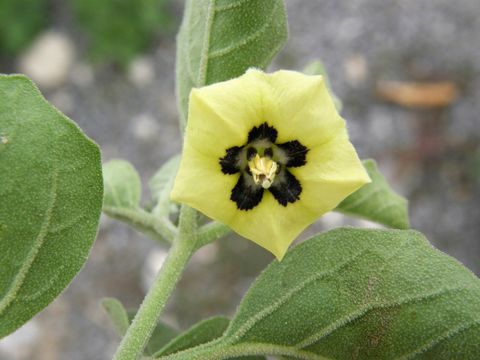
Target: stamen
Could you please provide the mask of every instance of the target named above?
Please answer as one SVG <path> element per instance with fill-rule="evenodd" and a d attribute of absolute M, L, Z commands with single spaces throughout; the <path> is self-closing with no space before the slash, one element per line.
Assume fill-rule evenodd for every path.
<path fill-rule="evenodd" d="M 278 166 L 278 164 L 269 157 L 260 157 L 257 153 L 254 158 L 248 162 L 248 165 L 253 177 L 254 182 L 261 185 L 264 189 L 268 189 L 272 184 L 274 180 Z"/>

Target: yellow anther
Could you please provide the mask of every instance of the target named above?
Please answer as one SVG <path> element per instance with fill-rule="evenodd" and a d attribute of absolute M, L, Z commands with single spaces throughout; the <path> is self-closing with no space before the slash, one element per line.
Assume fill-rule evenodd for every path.
<path fill-rule="evenodd" d="M 255 183 L 260 184 L 264 189 L 268 189 L 272 184 L 276 174 L 278 168 L 278 164 L 274 161 L 268 157 L 260 157 L 257 153 L 254 158 L 248 162 L 248 165 L 253 177 Z"/>

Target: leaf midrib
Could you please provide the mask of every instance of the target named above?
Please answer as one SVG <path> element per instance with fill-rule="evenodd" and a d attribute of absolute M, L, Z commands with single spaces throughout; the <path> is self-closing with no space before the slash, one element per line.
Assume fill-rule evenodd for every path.
<path fill-rule="evenodd" d="M 373 310 L 381 308 L 386 308 L 403 305 L 411 302 L 424 301 L 433 297 L 440 296 L 454 292 L 468 290 L 476 286 L 457 286 L 450 288 L 444 288 L 440 290 L 429 293 L 421 293 L 414 297 L 406 298 L 388 302 L 372 302 L 365 304 L 361 307 L 356 309 L 351 313 L 334 322 L 323 328 L 311 336 L 292 346 L 297 349 L 302 349 L 318 341 L 354 320 L 359 318 Z M 332 269 L 315 274 L 309 277 L 281 297 L 275 302 L 269 306 L 263 309 L 245 321 L 246 322 L 230 335 L 228 328 L 223 337 L 225 343 L 229 344 L 238 342 L 243 336 L 261 320 L 270 315 L 293 296 L 311 283 L 333 274 L 339 271 L 359 257 L 363 255 L 369 248 L 364 248 L 356 254 L 352 256 L 339 265 Z M 389 259 L 394 258 L 396 253 L 410 242 L 406 241 L 398 247 L 397 251 L 390 255 Z M 388 259 L 385 259 L 384 266 L 388 265 Z"/>
<path fill-rule="evenodd" d="M 241 326 L 233 333 L 229 335 L 229 329 L 226 330 L 225 337 L 230 339 L 233 341 L 237 341 L 240 339 L 259 321 L 272 313 L 291 298 L 293 296 L 310 284 L 323 278 L 324 277 L 334 274 L 344 267 L 349 265 L 353 261 L 368 251 L 368 247 L 363 249 L 346 260 L 339 265 L 331 269 L 317 273 L 309 277 L 290 290 L 269 306 L 252 316 Z"/>
<path fill-rule="evenodd" d="M 57 197 L 58 173 L 58 167 L 55 162 L 52 167 L 52 180 L 49 198 L 49 203 L 45 213 L 44 219 L 39 232 L 33 243 L 32 247 L 27 255 L 26 259 L 23 263 L 5 295 L 0 302 L 0 317 L 15 299 L 17 295 L 24 283 L 29 270 L 34 262 L 40 250 L 45 242 L 46 237 L 48 233 L 51 222 L 53 210 Z"/>
<path fill-rule="evenodd" d="M 276 2 L 272 8 L 270 15 L 265 24 L 240 42 L 215 51 L 210 54 L 210 45 L 212 33 L 212 29 L 216 13 L 224 11 L 234 7 L 241 6 L 250 0 L 241 1 L 224 7 L 216 7 L 216 0 L 210 0 L 208 4 L 206 24 L 203 39 L 203 44 L 200 57 L 199 70 L 197 78 L 193 77 L 190 65 L 189 52 L 186 50 L 186 58 L 187 72 L 195 86 L 199 87 L 207 85 L 207 73 L 210 59 L 214 59 L 236 50 L 241 47 L 247 45 L 253 41 L 269 27 L 274 18 L 274 14 L 281 2 Z M 190 28 L 188 25 L 186 29 L 186 43 L 190 45 Z M 278 49 L 278 45 L 273 52 L 274 54 Z"/>
<path fill-rule="evenodd" d="M 209 5 L 207 11 L 207 17 L 204 35 L 199 67 L 199 71 L 197 81 L 197 86 L 202 86 L 206 85 L 206 78 L 209 60 L 210 40 L 211 40 L 212 28 L 215 15 L 215 0 L 210 0 Z"/>
<path fill-rule="evenodd" d="M 274 15 L 278 8 L 280 2 L 276 2 L 272 8 L 270 15 L 266 20 L 264 24 L 254 32 L 242 39 L 243 40 L 236 43 L 217 50 L 212 52 L 208 54 L 209 59 L 219 58 L 239 49 L 242 47 L 247 45 L 254 41 L 270 26 L 274 19 Z"/>

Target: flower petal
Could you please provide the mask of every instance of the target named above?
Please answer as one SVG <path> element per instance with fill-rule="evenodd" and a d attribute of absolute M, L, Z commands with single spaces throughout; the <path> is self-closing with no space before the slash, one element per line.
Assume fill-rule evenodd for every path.
<path fill-rule="evenodd" d="M 348 138 L 345 131 L 329 142 L 311 149 L 307 155 L 307 164 L 303 167 L 291 169 L 292 173 L 301 180 L 303 188 L 301 202 L 303 206 L 318 217 L 319 216 L 335 208 L 342 200 L 362 186 L 371 181 Z"/>
<path fill-rule="evenodd" d="M 259 204 L 262 199 L 264 193 L 264 189 L 260 186 L 257 186 L 252 182 L 249 183 L 248 179 L 242 174 L 239 178 L 234 188 L 232 189 L 230 199 L 236 203 L 239 210 L 250 210 Z"/>
<path fill-rule="evenodd" d="M 267 140 L 271 143 L 275 143 L 276 140 L 278 135 L 278 131 L 274 128 L 269 126 L 268 125 L 267 123 L 263 123 L 258 126 L 253 127 L 250 131 L 248 135 L 248 143 L 251 143 L 255 141 L 262 140 Z"/>
<path fill-rule="evenodd" d="M 231 192 L 239 180 L 239 175 L 224 175 L 220 170 L 220 166 L 216 160 L 197 151 L 192 147 L 186 145 L 171 194 L 172 200 L 186 204 L 200 211 L 211 218 L 229 226 L 236 232 L 242 236 L 253 241 L 271 252 L 279 259 L 283 257 L 290 244 L 307 225 L 302 219 L 302 215 L 294 216 L 297 208 L 301 210 L 304 208 L 298 206 L 299 201 L 286 207 L 282 206 L 277 202 L 269 191 L 265 191 L 261 202 L 251 210 L 239 210 L 236 203 L 230 199 Z"/>
<path fill-rule="evenodd" d="M 179 170 L 178 170 L 172 191 L 170 196 L 173 201 L 187 204 L 214 219 L 220 219 L 218 214 L 222 214 L 222 220 L 226 223 L 239 212 L 236 205 L 230 198 L 231 191 L 234 187 L 238 180 L 239 175 L 226 175 L 222 173 L 218 159 L 200 152 L 188 143 L 186 138 Z"/>
<path fill-rule="evenodd" d="M 173 200 L 188 204 L 214 219 L 230 226 L 233 230 L 270 251 L 279 259 L 283 257 L 292 241 L 309 225 L 325 213 L 331 210 L 348 195 L 370 180 L 348 139 L 344 121 L 337 113 L 322 77 L 313 77 L 289 71 L 281 71 L 268 75 L 256 70 L 249 70 L 243 77 L 193 90 L 190 96 L 189 119 L 186 131 L 182 160 L 171 195 Z M 261 127 L 264 123 L 278 131 L 276 141 L 286 154 L 285 158 L 292 159 L 289 170 L 283 170 L 283 180 L 269 191 L 254 191 L 245 183 L 244 174 L 233 173 L 236 168 L 231 160 L 235 158 L 236 150 L 228 157 L 228 149 L 244 147 L 253 128 L 258 128 L 253 136 L 272 140 L 273 133 Z M 295 151 L 294 141 L 306 147 L 299 156 Z M 292 194 L 288 194 L 287 183 L 291 184 Z M 226 166 L 229 170 L 226 175 L 221 170 Z M 269 156 L 271 149 L 265 149 L 265 156 Z M 293 196 L 300 199 L 293 202 Z M 227 158 L 226 165 L 221 160 Z"/>
<path fill-rule="evenodd" d="M 336 110 L 331 96 L 322 76 L 308 76 L 297 72 L 281 70 L 271 74 L 268 81 L 270 86 L 269 99 L 264 102 L 270 105 L 265 107 L 265 118 L 268 123 L 276 128 L 279 132 L 277 143 L 282 143 L 294 140 L 298 140 L 303 145 L 309 148 L 316 146 L 328 141 L 345 127 L 345 123 Z"/>
<path fill-rule="evenodd" d="M 311 216 L 307 219 L 303 215 L 310 215 L 310 210 L 304 208 L 298 200 L 294 204 L 289 203 L 286 207 L 280 205 L 271 192 L 265 191 L 263 198 L 259 205 L 251 210 L 245 213 L 232 218 L 228 224 L 234 231 L 258 244 L 271 252 L 281 261 L 289 246 L 293 241 L 306 227 L 312 223 Z"/>
<path fill-rule="evenodd" d="M 286 207 L 289 203 L 293 203 L 298 200 L 301 193 L 302 189 L 300 182 L 286 169 L 282 169 L 280 174 L 277 177 L 277 181 L 275 181 L 269 189 L 272 194 L 279 204 Z"/>
<path fill-rule="evenodd" d="M 223 174 L 234 174 L 240 172 L 239 163 L 240 157 L 243 147 L 236 146 L 228 148 L 224 157 L 220 158 L 220 163 Z"/>
<path fill-rule="evenodd" d="M 288 167 L 298 167 L 302 166 L 306 164 L 306 156 L 308 149 L 304 146 L 297 140 L 293 140 L 288 142 L 276 145 L 283 151 L 286 160 L 285 165 Z"/>
<path fill-rule="evenodd" d="M 263 100 L 264 94 L 264 86 L 260 86 L 254 73 L 248 73 L 243 76 L 232 80 L 218 83 L 198 89 L 193 89 L 190 95 L 188 121 L 186 131 L 186 140 L 190 141 L 195 148 L 207 154 L 218 157 L 223 157 L 226 149 L 236 146 L 244 145 L 247 141 L 248 135 L 252 128 L 264 122 Z M 195 136 L 188 137 L 189 132 Z"/>

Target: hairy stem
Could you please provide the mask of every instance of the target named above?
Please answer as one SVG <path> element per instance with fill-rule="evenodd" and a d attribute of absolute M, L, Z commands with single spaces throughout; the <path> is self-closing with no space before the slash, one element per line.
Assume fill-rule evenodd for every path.
<path fill-rule="evenodd" d="M 175 227 L 167 218 L 157 217 L 139 208 L 138 209 L 120 208 L 119 207 L 103 206 L 103 212 L 110 217 L 119 220 L 128 224 L 137 230 L 162 243 L 172 243 L 172 242 L 177 234 L 177 230 Z"/>
<path fill-rule="evenodd" d="M 213 221 L 203 226 L 199 229 L 198 236 L 198 240 L 197 244 L 198 248 L 208 244 L 230 233 L 231 229 L 227 226 L 221 223 Z"/>
<path fill-rule="evenodd" d="M 141 305 L 133 321 L 121 342 L 114 357 L 115 360 L 131 360 L 138 359 L 142 352 L 156 326 L 162 311 L 182 272 L 188 261 L 196 248 L 197 232 L 197 227 L 196 210 L 183 205 L 180 215 L 179 232 L 177 237 L 174 242 L 164 263 Z"/>

